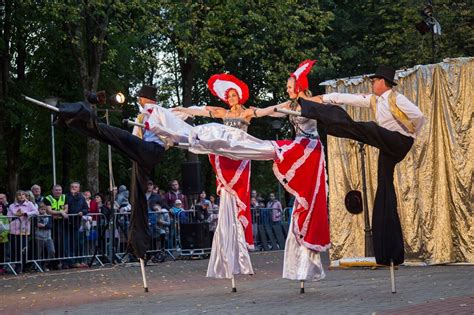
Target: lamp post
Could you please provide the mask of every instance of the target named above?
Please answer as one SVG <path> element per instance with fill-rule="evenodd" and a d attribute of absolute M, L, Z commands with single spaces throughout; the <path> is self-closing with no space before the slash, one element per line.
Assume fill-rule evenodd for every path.
<path fill-rule="evenodd" d="M 271 123 L 272 128 L 275 132 L 276 136 L 275 137 L 277 141 L 279 140 L 278 135 L 278 133 L 281 129 L 283 124 L 282 123 L 280 120 L 273 120 Z M 278 199 L 281 204 L 281 185 L 278 181 Z"/>
<path fill-rule="evenodd" d="M 55 134 L 54 121 L 54 117 L 53 113 L 50 114 L 51 120 L 51 144 L 52 148 L 51 151 L 52 157 L 53 177 L 53 185 L 56 185 L 57 181 L 56 180 L 57 176 L 56 175 L 56 168 L 55 147 Z M 45 103 L 56 107 L 58 101 L 58 97 L 50 97 L 45 99 Z"/>

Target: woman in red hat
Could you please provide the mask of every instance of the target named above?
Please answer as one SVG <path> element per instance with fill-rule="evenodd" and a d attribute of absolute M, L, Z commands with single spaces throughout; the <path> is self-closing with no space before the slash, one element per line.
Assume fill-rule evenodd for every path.
<path fill-rule="evenodd" d="M 216 174 L 217 184 L 217 192 L 220 196 L 219 213 L 219 218 L 213 240 L 211 254 L 207 272 L 207 277 L 224 278 L 233 278 L 233 274 L 254 274 L 247 248 L 254 249 L 250 205 L 250 160 L 234 160 L 219 155 L 209 154 L 209 158 Z M 211 92 L 229 106 L 229 109 L 209 106 L 198 107 L 194 106 L 187 108 L 182 107 L 174 108 L 173 111 L 195 116 L 202 116 L 222 119 L 225 126 L 233 127 L 246 132 L 251 120 L 255 115 L 253 110 L 244 108 L 243 104 L 248 100 L 249 94 L 248 86 L 231 74 L 215 74 L 208 81 L 208 86 Z M 235 291 L 235 286 L 233 282 L 233 291 Z"/>
<path fill-rule="evenodd" d="M 292 212 L 290 225 L 285 247 L 283 277 L 288 279 L 301 281 L 301 292 L 304 293 L 304 281 L 314 281 L 323 279 L 325 275 L 319 253 L 326 250 L 330 247 L 329 226 L 327 211 L 327 188 L 325 159 L 322 144 L 319 139 L 316 120 L 306 118 L 299 116 L 289 116 L 290 122 L 294 126 L 295 140 L 288 140 L 272 141 L 275 152 L 273 170 L 275 175 L 288 192 L 295 196 L 295 201 Z M 310 95 L 307 76 L 316 60 L 306 60 L 301 63 L 295 72 L 291 74 L 288 80 L 286 90 L 291 102 L 289 102 L 257 110 L 257 115 L 286 116 L 285 114 L 272 114 L 275 108 L 294 110 L 298 107 L 297 99 L 300 94 Z"/>

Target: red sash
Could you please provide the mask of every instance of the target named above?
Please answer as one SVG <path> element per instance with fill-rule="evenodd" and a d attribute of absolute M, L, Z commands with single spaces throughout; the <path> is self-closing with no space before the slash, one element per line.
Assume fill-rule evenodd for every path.
<path fill-rule="evenodd" d="M 209 158 L 215 172 L 217 184 L 217 193 L 219 194 L 221 189 L 224 189 L 233 195 L 234 195 L 237 201 L 238 214 L 238 218 L 244 228 L 247 245 L 250 249 L 254 248 L 252 229 L 252 221 L 250 205 L 250 160 L 234 160 L 221 156 L 209 154 Z"/>

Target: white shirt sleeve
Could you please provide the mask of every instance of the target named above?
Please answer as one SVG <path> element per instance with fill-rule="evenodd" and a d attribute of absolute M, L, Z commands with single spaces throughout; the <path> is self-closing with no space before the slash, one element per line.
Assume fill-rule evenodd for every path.
<path fill-rule="evenodd" d="M 332 93 L 328 94 L 325 94 L 322 96 L 323 102 L 332 104 L 345 105 L 361 107 L 370 107 L 370 101 L 371 95 L 354 94 L 342 93 Z"/>
<path fill-rule="evenodd" d="M 413 123 L 415 128 L 415 132 L 417 135 L 420 131 L 424 123 L 425 119 L 424 115 L 416 105 L 411 102 L 408 98 L 403 95 L 399 93 L 397 95 L 396 103 L 400 110 L 404 112 L 407 116 Z"/>

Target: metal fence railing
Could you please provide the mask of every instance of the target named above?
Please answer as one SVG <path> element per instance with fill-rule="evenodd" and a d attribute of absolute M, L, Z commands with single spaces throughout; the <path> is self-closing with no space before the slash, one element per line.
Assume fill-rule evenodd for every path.
<path fill-rule="evenodd" d="M 114 213 L 110 218 L 101 213 L 96 213 L 83 216 L 71 215 L 66 218 L 54 218 L 48 215 L 42 215 L 26 218 L 0 216 L 0 274 L 7 271 L 16 274 L 26 269 L 35 269 L 42 272 L 52 269 L 90 266 L 94 264 L 102 266 L 108 262 L 114 261 L 124 262 L 127 255 L 128 232 L 130 227 L 130 213 Z M 213 231 L 209 230 L 213 223 L 209 219 L 209 215 L 200 211 L 184 211 L 177 213 L 163 211 L 149 212 L 149 227 L 152 240 L 147 253 L 148 258 L 154 262 L 164 261 L 168 257 L 174 259 L 179 256 L 205 256 L 210 254 Z M 254 238 L 257 250 L 268 250 L 283 249 L 291 213 L 291 208 L 284 208 L 280 216 L 281 220 L 274 221 L 273 209 L 255 207 L 252 211 Z"/>

